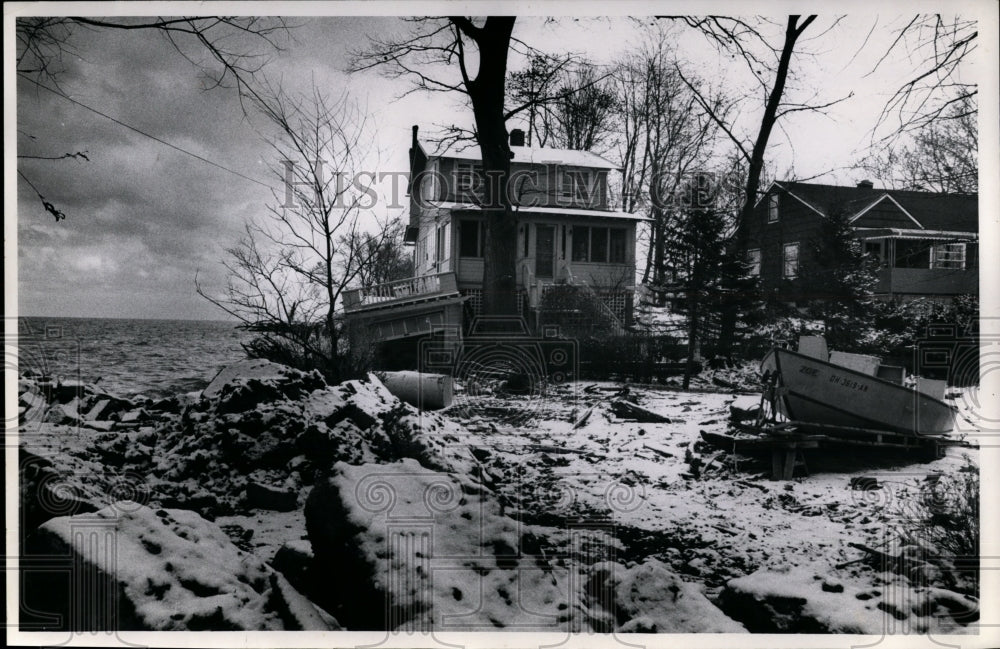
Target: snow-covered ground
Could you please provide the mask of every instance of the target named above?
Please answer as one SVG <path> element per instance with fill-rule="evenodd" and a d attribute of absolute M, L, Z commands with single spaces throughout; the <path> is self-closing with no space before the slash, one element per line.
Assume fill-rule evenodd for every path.
<path fill-rule="evenodd" d="M 124 411 L 113 425 L 62 411 L 22 425 L 22 503 L 25 538 L 59 538 L 77 516 L 111 517 L 119 500 L 138 501 L 146 506 L 119 523 L 139 566 L 119 581 L 139 612 L 135 623 L 144 628 L 187 628 L 215 620 L 225 628 L 380 627 L 544 630 L 550 624 L 571 630 L 684 632 L 737 630 L 882 633 L 888 622 L 914 631 L 967 632 L 977 618 L 977 581 L 930 539 L 916 519 L 929 497 L 947 514 L 951 495 L 933 490 L 979 465 L 976 447 L 948 447 L 944 457 L 929 463 L 898 455 L 820 450 L 806 456 L 808 473 L 788 482 L 770 480 L 770 459 L 736 455 L 706 444 L 701 433 L 725 433 L 733 409 L 752 410 L 760 396 L 722 387 L 746 383 L 743 370 L 697 380 L 695 389 L 584 382 L 557 386 L 538 396 L 458 391 L 455 405 L 438 413 L 419 412 L 399 402 L 374 378 L 327 387 L 313 376 L 270 366 L 225 377 L 189 404 L 145 404 L 152 414 L 136 425 Z M 252 587 L 212 577 L 211 589 L 185 586 L 166 596 L 171 551 L 197 558 L 198 547 L 158 521 L 180 520 L 211 542 L 212 565 L 243 565 Z M 952 390 L 962 432 L 974 440 L 975 393 Z M 187 618 L 161 615 L 171 597 L 217 598 L 220 614 L 204 601 L 186 604 Z M 398 522 L 429 528 L 430 541 L 397 541 Z M 666 420 L 639 422 L 624 402 Z M 153 554 L 145 540 L 151 537 L 168 550 Z M 160 589 L 139 589 L 146 576 Z"/>

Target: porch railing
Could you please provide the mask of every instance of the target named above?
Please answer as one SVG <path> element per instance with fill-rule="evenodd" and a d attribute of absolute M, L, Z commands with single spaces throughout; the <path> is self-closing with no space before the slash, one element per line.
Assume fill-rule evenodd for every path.
<path fill-rule="evenodd" d="M 448 272 L 411 278 L 345 291 L 343 298 L 344 309 L 348 312 L 378 305 L 411 299 L 429 297 L 439 294 L 445 294 L 457 292 L 457 284 L 454 272 Z"/>

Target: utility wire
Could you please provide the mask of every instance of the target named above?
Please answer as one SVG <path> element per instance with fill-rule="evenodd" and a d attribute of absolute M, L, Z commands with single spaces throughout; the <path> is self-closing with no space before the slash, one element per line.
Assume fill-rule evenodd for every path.
<path fill-rule="evenodd" d="M 243 174 L 190 151 L 184 149 L 116 118 L 81 102 L 59 91 L 49 87 L 31 78 L 23 73 L 18 73 L 18 76 L 32 83 L 38 87 L 48 91 L 68 101 L 148 138 L 175 150 L 222 170 L 259 185 L 273 189 L 269 184 Z"/>

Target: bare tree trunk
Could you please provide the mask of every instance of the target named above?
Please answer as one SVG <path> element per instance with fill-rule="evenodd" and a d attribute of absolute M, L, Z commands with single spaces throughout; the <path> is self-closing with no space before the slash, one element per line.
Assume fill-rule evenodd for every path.
<path fill-rule="evenodd" d="M 683 389 L 687 390 L 690 384 L 690 380 L 694 373 L 695 358 L 698 348 L 699 308 L 699 297 L 697 288 L 689 292 L 688 303 L 688 331 L 687 360 L 685 367 L 683 378 Z"/>
<path fill-rule="evenodd" d="M 748 224 L 753 217 L 764 161 L 764 156 L 771 132 L 777 119 L 778 111 L 786 83 L 791 59 L 797 40 L 802 33 L 815 19 L 815 15 L 807 17 L 799 26 L 800 15 L 790 15 L 787 23 L 784 42 L 780 56 L 774 84 L 769 95 L 760 127 L 749 162 L 747 178 L 744 191 L 744 200 L 737 223 L 735 242 L 736 251 L 745 251 L 749 231 Z M 731 351 L 734 340 L 739 307 L 737 297 L 730 299 L 721 316 L 720 346 L 727 354 Z"/>
<path fill-rule="evenodd" d="M 486 183 L 486 200 L 484 206 L 486 217 L 483 287 L 483 313 L 487 315 L 511 315 L 517 313 L 516 277 L 517 223 L 507 188 L 511 155 L 504 115 L 504 102 L 508 48 L 515 20 L 513 16 L 490 16 L 481 28 L 476 28 L 463 19 L 453 19 L 460 28 L 477 42 L 479 49 L 479 71 L 474 79 L 466 79 L 465 83 L 472 102 Z"/>

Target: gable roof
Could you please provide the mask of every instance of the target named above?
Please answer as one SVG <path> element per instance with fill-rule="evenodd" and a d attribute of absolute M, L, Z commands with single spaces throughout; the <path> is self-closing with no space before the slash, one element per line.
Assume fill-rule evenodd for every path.
<path fill-rule="evenodd" d="M 978 232 L 978 194 L 953 194 L 907 190 L 890 190 L 850 186 L 840 186 L 789 181 L 775 184 L 824 215 L 828 215 L 838 210 L 846 210 L 854 219 L 881 202 L 888 199 L 918 226 L 928 230 Z"/>
<path fill-rule="evenodd" d="M 598 155 L 588 151 L 520 146 L 510 146 L 513 155 L 512 162 L 530 164 L 553 164 L 611 170 L 618 169 L 618 165 Z M 481 153 L 479 147 L 475 145 L 467 146 L 454 144 L 440 151 L 428 154 L 429 157 L 450 158 L 472 161 L 481 161 Z"/>
<path fill-rule="evenodd" d="M 854 223 L 860 219 L 882 203 L 890 203 L 896 207 L 905 217 L 919 228 L 926 229 L 912 214 L 899 204 L 899 202 L 887 193 L 883 193 L 867 206 L 850 217 L 849 222 Z"/>

